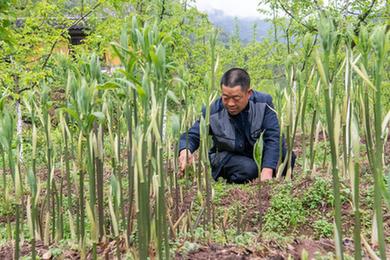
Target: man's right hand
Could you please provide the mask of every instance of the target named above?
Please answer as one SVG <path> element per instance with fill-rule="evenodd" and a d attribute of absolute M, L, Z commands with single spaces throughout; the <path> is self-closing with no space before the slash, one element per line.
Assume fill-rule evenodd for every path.
<path fill-rule="evenodd" d="M 180 178 L 184 173 L 184 171 L 187 166 L 187 163 L 190 164 L 193 162 L 193 156 L 189 149 L 184 149 L 180 151 L 179 158 L 179 172 Z M 188 157 L 187 159 L 187 155 L 188 153 Z"/>

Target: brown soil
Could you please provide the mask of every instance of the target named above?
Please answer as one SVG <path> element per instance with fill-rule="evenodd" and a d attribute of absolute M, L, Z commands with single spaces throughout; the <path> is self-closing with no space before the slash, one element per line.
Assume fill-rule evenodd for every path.
<path fill-rule="evenodd" d="M 332 241 L 328 239 L 323 239 L 316 241 L 310 240 L 306 240 L 296 241 L 296 244 L 290 247 L 289 246 L 289 251 L 288 253 L 292 255 L 295 259 L 300 259 L 304 253 L 305 251 L 309 259 L 313 259 L 316 255 L 316 254 L 323 255 L 327 254 L 329 252 L 333 252 L 334 250 L 334 246 Z"/>
<path fill-rule="evenodd" d="M 281 246 L 275 241 L 258 241 L 258 248 L 249 248 L 232 245 L 221 245 L 213 243 L 202 244 L 198 250 L 186 254 L 176 253 L 176 259 L 287 259 L 289 255 L 294 259 L 300 259 L 304 250 L 311 259 L 317 254 L 323 255 L 335 251 L 333 241 L 329 239 L 314 240 L 314 232 L 310 224 L 317 220 L 319 216 L 309 215 L 307 219 L 307 225 L 302 225 L 296 230 L 297 238 L 287 246 Z M 259 181 L 257 180 L 249 184 L 253 189 L 242 189 L 242 185 L 233 186 L 215 207 L 229 208 L 238 203 L 243 210 L 242 219 L 242 231 L 248 231 L 259 232 L 259 222 L 255 220 L 260 210 L 263 215 L 270 206 L 271 192 L 275 186 L 275 182 L 261 183 L 261 193 L 258 189 Z M 351 239 L 353 227 L 353 214 L 351 205 L 348 200 L 342 207 L 342 218 L 344 237 L 344 246 L 347 252 L 352 253 L 354 247 Z M 175 200 L 169 204 L 171 215 L 175 213 L 177 208 L 180 216 L 191 208 L 197 192 L 195 183 L 183 191 L 183 200 L 179 199 L 179 205 L 175 205 Z M 97 250 L 99 255 L 109 259 L 115 258 L 117 245 L 115 241 L 108 241 L 99 244 Z M 313 179 L 307 177 L 295 182 L 292 195 L 298 196 L 308 189 L 313 183 Z M 12 259 L 13 249 L 11 242 L 0 246 L 0 259 Z M 385 237 L 390 237 L 390 211 L 385 207 L 384 212 Z M 63 259 L 80 259 L 80 253 L 75 250 L 67 249 L 62 253 Z M 384 145 L 385 162 L 388 167 L 390 163 L 390 135 Z M 49 250 L 49 246 L 45 246 L 38 240 L 37 245 L 37 251 L 40 258 Z M 55 169 L 54 174 L 57 185 L 62 177 L 66 195 L 66 180 L 59 169 Z M 333 211 L 331 206 L 324 204 L 318 209 L 324 217 Z M 21 255 L 25 256 L 31 253 L 31 245 L 25 241 L 21 248 Z M 369 177 L 367 182 L 361 184 L 362 199 L 372 184 Z M 303 151 L 299 146 L 301 137 L 298 133 L 295 143 L 298 144 L 294 150 L 298 157 Z M 42 182 L 47 176 L 47 170 L 43 167 L 37 173 Z M 124 241 L 120 240 L 120 252 L 125 252 Z M 104 171 L 104 180 L 108 180 L 111 172 Z M 4 223 L 7 219 L 0 215 L 0 223 Z M 318 169 L 318 173 L 326 172 L 326 169 Z M 91 252 L 87 251 L 87 258 L 91 258 Z M 362 208 L 368 208 L 362 201 Z M 11 216 L 11 223 L 15 218 Z M 57 245 L 50 245 L 51 249 Z M 46 186 L 43 184 L 43 193 Z M 366 173 L 366 168 L 361 170 Z M 368 167 L 368 164 L 361 167 Z M 369 240 L 369 235 L 365 238 Z"/>
<path fill-rule="evenodd" d="M 0 259 L 14 259 L 14 248 L 12 243 L 8 242 L 0 247 Z M 42 242 L 38 241 L 36 244 L 36 248 L 37 254 L 38 255 L 42 257 L 48 250 L 48 246 L 44 246 Z M 23 243 L 25 244 L 21 245 L 21 250 L 20 255 L 23 256 L 30 254 L 31 250 L 31 245 L 27 243 Z"/>
<path fill-rule="evenodd" d="M 38 255 L 42 259 L 58 259 L 77 260 L 81 259 L 80 254 L 77 250 L 68 249 L 60 251 L 59 255 L 55 256 L 55 257 L 49 252 L 49 248 L 56 248 L 55 243 L 49 246 L 45 246 L 42 241 L 37 241 L 36 246 L 37 257 Z M 97 245 L 97 254 L 104 259 L 116 259 L 117 249 L 117 245 L 116 241 L 105 241 L 107 242 L 102 242 Z M 0 247 L 0 259 L 14 259 L 14 248 L 12 243 L 8 242 Z M 21 247 L 20 256 L 24 256 L 31 255 L 32 248 L 30 243 L 25 242 Z M 119 248 L 120 254 L 124 254 L 126 250 L 125 242 L 122 238 L 119 242 Z M 92 255 L 92 251 L 91 249 L 86 252 L 86 259 L 93 259 Z"/>
<path fill-rule="evenodd" d="M 179 187 L 173 189 L 172 192 L 171 196 L 168 196 L 168 201 L 167 201 L 169 213 L 171 217 L 173 222 L 172 224 L 177 222 L 176 221 L 184 214 L 182 213 L 188 212 L 191 208 L 197 192 L 196 185 L 191 186 L 186 189 L 183 185 L 183 189 L 181 192 Z M 180 194 L 183 193 L 182 195 Z"/>
<path fill-rule="evenodd" d="M 222 259 L 226 260 L 231 259 L 251 259 L 252 252 L 251 250 L 230 245 L 223 246 L 215 244 L 208 244 L 210 245 L 200 247 L 196 252 L 193 252 L 186 255 L 177 254 L 176 259 L 184 260 L 185 259 L 197 259 L 201 260 L 216 259 Z"/>
<path fill-rule="evenodd" d="M 252 192 L 245 191 L 239 186 L 233 188 L 229 190 L 227 195 L 223 197 L 217 207 L 226 208 L 239 206 L 240 210 L 243 210 L 241 218 L 242 231 L 246 231 L 259 232 L 259 223 L 258 216 L 263 216 L 269 207 L 270 203 L 271 193 L 271 188 L 272 188 L 270 183 L 261 183 L 261 186 L 259 186 L 259 181 L 256 180 L 248 185 L 255 187 Z"/>
<path fill-rule="evenodd" d="M 11 223 L 15 221 L 16 221 L 16 216 L 14 215 L 4 215 L 0 216 L 0 223 L 7 223 L 9 221 Z"/>
<path fill-rule="evenodd" d="M 315 240 L 315 232 L 311 225 L 314 222 L 319 219 L 319 215 L 313 215 L 307 214 L 306 224 L 300 225 L 297 230 L 292 231 L 297 238 L 295 244 L 289 245 L 287 250 L 281 247 L 272 248 L 272 243 L 262 245 L 268 250 L 262 250 L 263 254 L 255 250 L 244 252 L 253 252 L 243 255 L 238 253 L 234 256 L 240 259 L 247 259 L 268 258 L 284 259 L 291 255 L 295 259 L 299 259 L 304 248 L 311 259 L 317 250 L 321 254 L 326 254 L 329 252 L 334 252 L 334 248 L 333 241 L 329 239 L 323 239 Z M 239 186 L 233 188 L 228 191 L 227 195 L 222 198 L 219 206 L 226 207 L 234 207 L 234 203 L 239 203 L 244 210 L 243 218 L 251 220 L 255 214 L 259 212 L 259 206 L 261 201 L 261 212 L 265 212 L 269 207 L 271 196 L 271 190 L 275 187 L 275 183 L 268 183 L 262 183 L 262 192 L 259 194 L 257 190 L 249 192 Z M 344 249 L 348 254 L 353 255 L 354 249 L 353 240 L 349 239 L 353 236 L 354 218 L 351 202 L 347 199 L 342 206 L 342 227 L 344 238 Z M 231 259 L 231 255 L 238 250 L 231 246 L 219 247 L 214 246 L 210 248 L 204 246 L 197 252 L 193 252 L 188 259 L 214 259 L 213 256 L 224 259 Z M 314 179 L 309 177 L 305 177 L 294 183 L 294 189 L 291 195 L 301 197 L 308 188 L 313 185 Z M 330 204 L 324 203 L 317 209 L 323 217 L 327 218 L 330 223 L 332 222 L 333 208 Z M 259 221 L 252 222 L 244 220 L 243 231 L 248 231 L 259 232 Z M 387 208 L 384 208 L 384 215 L 385 235 L 387 238 L 390 234 L 390 226 L 388 225 L 390 218 L 390 213 Z M 364 191 L 370 185 L 366 183 L 362 183 L 361 191 Z M 248 184 L 253 186 L 258 185 L 258 181 Z M 210 258 L 202 258 L 209 253 L 212 257 Z"/>
<path fill-rule="evenodd" d="M 334 252 L 334 245 L 332 241 L 328 239 L 323 239 L 316 241 L 305 239 L 301 240 L 296 240 L 292 243 L 284 250 L 278 247 L 276 243 L 263 244 L 259 243 L 261 250 L 259 250 L 231 245 L 219 245 L 211 243 L 211 244 L 201 246 L 198 250 L 185 254 L 177 253 L 175 259 L 179 260 L 190 259 L 204 260 L 215 259 L 222 259 L 226 260 L 235 259 L 286 259 L 291 256 L 294 259 L 301 259 L 302 255 L 306 254 L 310 260 L 317 255 L 325 255 L 329 252 Z"/>
<path fill-rule="evenodd" d="M 197 192 L 196 186 L 190 187 L 190 188 L 184 192 L 183 199 L 182 203 L 179 203 L 178 208 L 179 206 L 179 216 L 190 209 L 193 202 L 195 198 L 195 196 Z"/>

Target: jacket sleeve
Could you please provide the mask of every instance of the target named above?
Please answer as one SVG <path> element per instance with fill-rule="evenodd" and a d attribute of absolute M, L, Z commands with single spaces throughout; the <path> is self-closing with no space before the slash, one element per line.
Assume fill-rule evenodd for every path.
<path fill-rule="evenodd" d="M 266 101 L 267 105 L 265 111 L 262 127 L 262 131 L 264 131 L 263 139 L 264 143 L 263 154 L 262 168 L 272 168 L 273 170 L 277 170 L 278 160 L 279 160 L 280 144 L 280 131 L 278 119 L 272 101 L 272 97 L 268 94 Z"/>
<path fill-rule="evenodd" d="M 194 124 L 192 126 L 188 131 L 188 148 L 187 145 L 187 132 L 183 133 L 180 137 L 179 144 L 179 152 L 184 149 L 187 148 L 193 153 L 199 146 L 200 140 L 200 130 L 199 126 L 200 122 L 199 120 L 196 120 Z"/>

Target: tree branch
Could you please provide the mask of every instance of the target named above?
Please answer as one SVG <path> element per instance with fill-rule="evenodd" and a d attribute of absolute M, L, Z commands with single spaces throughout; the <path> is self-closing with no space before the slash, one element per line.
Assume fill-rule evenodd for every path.
<path fill-rule="evenodd" d="M 290 43 L 289 32 L 292 21 L 291 19 L 290 21 L 287 28 L 285 32 L 286 34 L 286 40 L 287 42 L 286 41 L 287 47 L 287 53 L 290 54 Z"/>
<path fill-rule="evenodd" d="M 163 18 L 165 11 L 165 0 L 163 0 L 162 3 L 162 7 L 160 15 L 160 21 L 164 20 L 163 19 Z"/>
<path fill-rule="evenodd" d="M 88 16 L 93 13 L 93 12 L 101 3 L 99 2 L 88 12 L 84 15 L 82 16 L 73 23 L 68 27 L 63 30 L 63 31 L 57 38 L 52 45 L 50 51 L 41 68 L 42 69 L 44 69 L 46 66 L 50 58 L 53 53 L 53 51 L 60 38 L 64 36 L 66 32 L 74 26 L 81 22 L 82 20 Z"/>
<path fill-rule="evenodd" d="M 376 1 L 377 0 L 372 0 L 370 5 L 366 12 L 363 13 L 358 16 L 359 21 L 358 22 L 355 27 L 354 32 L 356 36 L 358 36 L 360 32 L 360 28 L 362 23 L 364 23 L 366 19 L 371 12 L 374 5 Z M 353 40 L 351 43 L 351 48 L 353 49 L 356 44 Z"/>
<path fill-rule="evenodd" d="M 278 2 L 282 8 L 284 12 L 290 16 L 290 18 L 294 20 L 299 24 L 303 26 L 311 32 L 317 32 L 317 29 L 304 23 L 296 18 L 281 2 L 281 1 L 278 0 Z"/>
<path fill-rule="evenodd" d="M 59 35 L 52 45 L 48 54 L 44 62 L 41 67 L 41 71 L 42 70 L 47 66 L 49 60 L 53 53 L 54 49 L 61 37 L 62 37 L 74 26 L 78 24 L 87 17 L 94 12 L 95 9 L 101 5 L 101 4 L 99 1 L 91 10 L 76 20 L 69 26 L 67 28 L 63 29 L 62 33 Z M 18 91 L 18 94 L 21 94 L 23 92 L 33 88 L 36 87 L 37 83 L 36 81 L 31 87 L 27 87 L 22 89 Z"/>
<path fill-rule="evenodd" d="M 376 2 L 376 0 L 372 0 L 368 10 L 362 14 L 358 16 L 359 21 L 356 27 L 359 31 L 361 23 L 363 23 L 370 13 L 371 13 L 372 9 Z"/>

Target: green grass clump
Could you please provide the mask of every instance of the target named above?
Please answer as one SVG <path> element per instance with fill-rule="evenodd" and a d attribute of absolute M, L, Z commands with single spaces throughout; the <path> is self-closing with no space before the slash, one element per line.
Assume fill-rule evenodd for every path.
<path fill-rule="evenodd" d="M 328 238 L 332 237 L 333 233 L 333 224 L 329 222 L 325 219 L 319 219 L 313 223 L 314 233 L 315 231 L 316 238 Z"/>
<path fill-rule="evenodd" d="M 304 209 L 301 200 L 297 198 L 293 197 L 291 190 L 292 188 L 291 184 L 288 184 L 273 196 L 270 202 L 270 207 L 267 211 L 264 217 L 264 227 L 265 231 L 272 232 L 277 232 L 284 233 L 288 232 L 292 228 L 297 227 L 299 224 L 304 222 L 306 218 Z"/>
<path fill-rule="evenodd" d="M 331 183 L 322 178 L 316 178 L 313 185 L 305 192 L 302 201 L 304 207 L 308 209 L 315 209 L 321 206 L 333 206 L 334 197 L 332 191 Z"/>
<path fill-rule="evenodd" d="M 214 203 L 219 204 L 220 204 L 223 197 L 227 196 L 230 189 L 235 187 L 234 185 L 228 184 L 224 181 L 220 181 L 213 183 L 213 188 L 214 192 L 213 195 L 213 199 Z"/>

